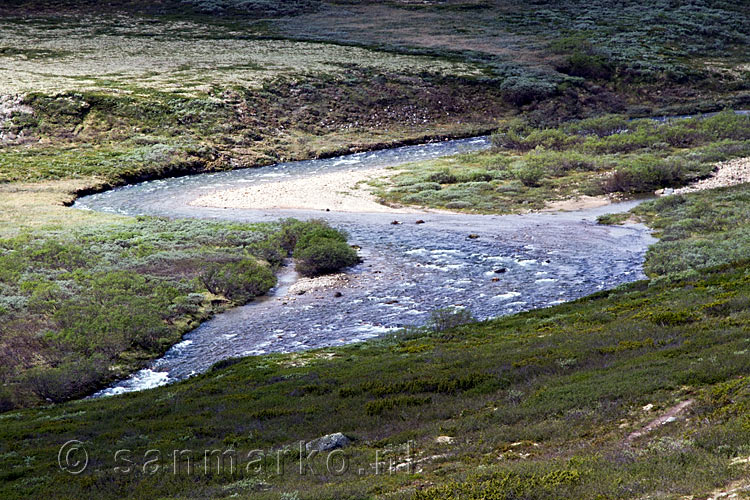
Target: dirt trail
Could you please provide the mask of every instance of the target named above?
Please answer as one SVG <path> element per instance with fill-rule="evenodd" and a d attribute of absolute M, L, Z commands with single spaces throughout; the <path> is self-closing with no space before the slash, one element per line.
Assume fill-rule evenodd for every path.
<path fill-rule="evenodd" d="M 688 399 L 688 400 L 681 402 L 669 409 L 659 417 L 653 420 L 640 430 L 635 431 L 628 435 L 625 441 L 626 444 L 630 444 L 635 440 L 652 432 L 663 425 L 670 423 L 676 420 L 678 416 L 684 412 L 694 403 L 694 399 Z"/>

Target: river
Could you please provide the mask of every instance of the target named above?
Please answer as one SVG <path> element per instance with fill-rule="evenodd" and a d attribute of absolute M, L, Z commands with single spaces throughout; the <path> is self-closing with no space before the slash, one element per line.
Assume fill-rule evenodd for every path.
<path fill-rule="evenodd" d="M 407 326 L 424 324 L 435 309 L 451 306 L 467 307 L 479 320 L 557 304 L 645 277 L 641 269 L 646 249 L 654 240 L 644 225 L 604 226 L 596 224 L 597 215 L 625 211 L 637 204 L 636 200 L 585 211 L 498 216 L 442 213 L 398 214 L 399 224 L 392 224 L 394 214 L 287 210 L 262 211 L 197 207 L 188 203 L 206 193 L 258 183 L 304 178 L 338 170 L 381 167 L 489 148 L 487 136 L 348 155 L 335 158 L 286 163 L 265 167 L 149 181 L 79 198 L 75 208 L 132 215 L 205 218 L 249 222 L 268 221 L 286 217 L 324 219 L 349 234 L 351 243 L 361 246 L 362 263 L 349 270 L 347 283 L 339 289 L 340 297 L 328 288 L 299 295 L 289 293 L 289 288 L 298 278 L 290 267 L 282 269 L 277 287 L 266 297 L 218 315 L 192 331 L 150 366 L 96 394 L 102 396 L 159 386 L 203 372 L 219 361 L 231 357 L 294 351 L 359 342 Z"/>

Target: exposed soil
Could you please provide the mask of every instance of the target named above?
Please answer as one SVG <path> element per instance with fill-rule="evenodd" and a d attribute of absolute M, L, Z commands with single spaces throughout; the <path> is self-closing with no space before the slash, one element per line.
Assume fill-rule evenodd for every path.
<path fill-rule="evenodd" d="M 672 407 L 642 428 L 629 434 L 625 441 L 628 444 L 642 437 L 647 435 L 662 426 L 675 421 L 681 415 L 694 403 L 694 400 L 688 399 Z"/>

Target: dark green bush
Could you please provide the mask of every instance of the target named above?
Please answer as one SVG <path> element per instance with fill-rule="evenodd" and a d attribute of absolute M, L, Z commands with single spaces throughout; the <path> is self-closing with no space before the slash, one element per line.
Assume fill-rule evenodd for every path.
<path fill-rule="evenodd" d="M 513 119 L 504 126 L 499 128 L 491 137 L 491 142 L 495 148 L 504 149 L 510 149 L 525 150 L 525 137 L 534 129 L 527 123 L 520 119 Z"/>
<path fill-rule="evenodd" d="M 457 176 L 452 173 L 449 169 L 446 168 L 439 171 L 433 173 L 429 175 L 426 179 L 426 181 L 441 184 L 453 184 L 458 182 Z"/>
<path fill-rule="evenodd" d="M 505 79 L 500 86 L 504 98 L 510 103 L 518 106 L 541 100 L 552 96 L 556 90 L 556 85 L 548 81 L 533 77 L 522 76 L 514 77 L 516 76 Z"/>
<path fill-rule="evenodd" d="M 295 239 L 295 245 L 293 251 L 293 256 L 296 261 L 296 270 L 305 276 L 315 276 L 337 272 L 344 268 L 351 266 L 359 262 L 359 258 L 355 250 L 348 245 L 346 234 L 329 226 L 325 221 L 312 221 L 300 227 Z"/>
<path fill-rule="evenodd" d="M 590 79 L 601 80 L 608 80 L 612 78 L 615 69 L 612 63 L 602 55 L 579 52 L 575 52 L 566 59 L 565 63 L 558 67 L 558 70 L 569 75 Z"/>
<path fill-rule="evenodd" d="M 567 124 L 564 128 L 567 132 L 582 135 L 594 135 L 598 137 L 604 137 L 627 131 L 632 125 L 627 118 L 621 115 L 604 115 L 602 116 L 576 121 Z"/>
<path fill-rule="evenodd" d="M 104 359 L 98 356 L 87 358 L 75 358 L 67 360 L 59 365 L 54 367 L 41 366 L 33 368 L 24 374 L 23 379 L 37 396 L 44 400 L 57 403 L 79 397 L 92 392 L 100 381 L 106 375 L 107 365 Z"/>
<path fill-rule="evenodd" d="M 8 390 L 4 388 L 0 387 L 0 413 L 6 412 L 11 410 L 15 408 L 15 404 L 14 399 L 12 393 Z"/>
<path fill-rule="evenodd" d="M 542 180 L 547 174 L 547 172 L 545 168 L 539 165 L 527 164 L 521 164 L 513 170 L 515 177 L 523 183 L 523 185 L 530 187 L 536 187 L 540 185 Z"/>
<path fill-rule="evenodd" d="M 611 176 L 604 181 L 603 188 L 605 192 L 626 192 L 633 193 L 654 191 L 661 188 L 678 186 L 684 183 L 685 173 L 681 165 L 674 162 L 655 159 L 648 159 L 634 162 L 617 169 Z"/>
<path fill-rule="evenodd" d="M 239 261 L 226 263 L 210 263 L 201 274 L 201 281 L 209 292 L 225 296 L 231 300 L 243 302 L 264 294 L 275 285 L 276 279 L 272 271 L 267 266 L 263 266 L 253 259 L 244 259 Z"/>
<path fill-rule="evenodd" d="M 456 176 L 459 183 L 472 182 L 488 182 L 494 179 L 496 176 L 489 172 L 485 170 L 471 170 L 463 172 L 458 172 Z"/>
<path fill-rule="evenodd" d="M 294 257 L 296 260 L 296 268 L 298 272 L 304 276 L 313 276 L 334 273 L 351 266 L 359 262 L 359 258 L 355 250 L 350 247 L 346 242 L 335 238 L 328 238 L 318 237 L 308 241 L 302 246 L 298 245 L 294 252 Z"/>

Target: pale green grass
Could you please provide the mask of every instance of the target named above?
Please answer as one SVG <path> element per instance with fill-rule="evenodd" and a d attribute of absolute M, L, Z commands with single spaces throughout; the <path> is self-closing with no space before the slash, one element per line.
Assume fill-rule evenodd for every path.
<path fill-rule="evenodd" d="M 399 55 L 356 47 L 284 40 L 253 40 L 225 28 L 182 21 L 162 21 L 155 23 L 119 16 L 108 19 L 97 17 L 79 19 L 57 18 L 54 23 L 46 23 L 39 19 L 23 20 L 0 20 L 0 94 L 102 89 L 127 90 L 136 87 L 190 94 L 210 91 L 214 87 L 233 87 L 260 88 L 263 83 L 280 76 L 294 77 L 312 73 L 343 77 L 349 65 L 386 72 L 413 74 L 426 71 L 442 74 L 468 76 L 481 74 L 481 67 L 472 64 L 447 61 L 431 57 Z"/>

